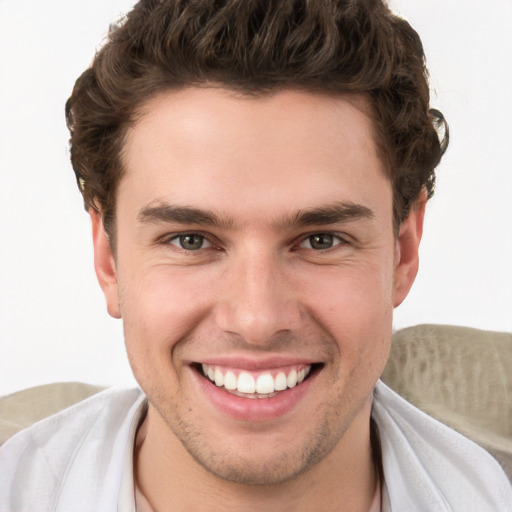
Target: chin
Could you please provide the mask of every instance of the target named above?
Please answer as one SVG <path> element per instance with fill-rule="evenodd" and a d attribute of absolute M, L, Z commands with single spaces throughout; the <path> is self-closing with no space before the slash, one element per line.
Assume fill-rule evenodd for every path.
<path fill-rule="evenodd" d="M 272 454 L 265 458 L 252 456 L 248 457 L 238 454 L 228 453 L 221 456 L 215 453 L 205 454 L 189 450 L 190 454 L 200 466 L 216 477 L 229 482 L 242 485 L 261 486 L 279 485 L 293 480 L 302 474 L 308 471 L 327 455 L 330 450 L 323 447 L 316 447 L 316 449 L 307 449 L 306 453 L 301 453 L 295 456 L 286 453 Z"/>
<path fill-rule="evenodd" d="M 305 429 L 304 425 L 294 433 L 285 431 L 277 432 L 267 428 L 254 428 L 249 431 L 224 433 L 208 431 L 208 425 L 200 430 L 191 428 L 181 420 L 178 425 L 174 422 L 167 422 L 168 426 L 191 458 L 204 469 L 216 477 L 236 484 L 261 486 L 282 484 L 293 480 L 300 475 L 309 471 L 326 458 L 336 447 L 346 430 L 346 426 L 342 425 L 333 417 L 316 424 L 313 428 Z"/>

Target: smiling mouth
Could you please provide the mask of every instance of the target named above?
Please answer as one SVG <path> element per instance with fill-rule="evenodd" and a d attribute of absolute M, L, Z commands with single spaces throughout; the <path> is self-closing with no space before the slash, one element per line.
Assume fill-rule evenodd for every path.
<path fill-rule="evenodd" d="M 240 397 L 252 399 L 262 399 L 271 398 L 287 390 L 298 386 L 307 379 L 314 373 L 320 369 L 321 364 L 306 364 L 294 365 L 281 369 L 253 372 L 238 369 L 226 368 L 221 366 L 204 364 L 198 364 L 194 367 L 202 376 L 220 388 L 222 388 L 229 393 Z"/>

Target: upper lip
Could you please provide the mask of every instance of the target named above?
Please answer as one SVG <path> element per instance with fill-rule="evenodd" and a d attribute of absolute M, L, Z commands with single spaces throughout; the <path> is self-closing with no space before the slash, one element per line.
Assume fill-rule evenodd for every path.
<path fill-rule="evenodd" d="M 265 370 L 276 369 L 294 365 L 298 365 L 302 364 L 307 365 L 318 363 L 320 361 L 309 358 L 302 358 L 294 356 L 277 356 L 260 358 L 239 356 L 212 356 L 191 362 L 191 364 L 204 364 L 212 366 L 218 366 L 234 368 L 245 370 Z"/>

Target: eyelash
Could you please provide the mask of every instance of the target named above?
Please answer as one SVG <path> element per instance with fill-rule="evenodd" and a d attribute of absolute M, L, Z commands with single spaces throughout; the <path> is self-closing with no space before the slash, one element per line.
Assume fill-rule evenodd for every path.
<path fill-rule="evenodd" d="M 165 246 L 173 245 L 178 250 L 182 251 L 189 254 L 206 249 L 211 249 L 220 250 L 220 244 L 214 242 L 210 234 L 194 231 L 175 233 L 166 236 L 159 239 L 159 244 Z M 293 245 L 292 251 L 296 251 L 302 248 L 313 251 L 318 253 L 322 253 L 333 250 L 341 246 L 349 244 L 349 242 L 344 235 L 343 237 L 341 234 L 321 231 L 322 232 L 314 232 L 306 235 L 302 235 Z M 201 237 L 201 247 L 194 250 L 185 248 L 173 243 L 172 242 L 185 237 L 195 237 Z M 311 239 L 316 236 L 317 237 L 331 237 L 335 243 L 330 247 L 319 249 L 314 249 L 311 245 Z M 307 243 L 309 241 L 310 247 L 303 247 L 303 244 Z M 203 247 L 205 242 L 209 244 L 207 247 Z"/>
<path fill-rule="evenodd" d="M 212 240 L 211 237 L 204 233 L 191 231 L 192 232 L 184 232 L 176 233 L 163 237 L 159 240 L 159 244 L 165 246 L 173 245 L 176 249 L 189 253 L 198 252 L 203 249 L 218 248 Z M 201 237 L 202 241 L 202 246 L 206 242 L 211 245 L 208 247 L 201 247 L 196 250 L 187 249 L 171 242 L 181 239 L 186 237 Z"/>
<path fill-rule="evenodd" d="M 315 232 L 301 239 L 299 247 L 302 247 L 305 243 L 309 242 L 310 247 L 306 248 L 318 252 L 325 252 L 331 250 L 335 250 L 339 246 L 348 244 L 348 241 L 344 237 L 339 234 L 327 232 Z M 331 239 L 332 245 L 331 247 L 315 249 L 311 247 L 312 243 L 312 239 L 316 237 L 319 238 L 323 238 L 327 237 Z"/>

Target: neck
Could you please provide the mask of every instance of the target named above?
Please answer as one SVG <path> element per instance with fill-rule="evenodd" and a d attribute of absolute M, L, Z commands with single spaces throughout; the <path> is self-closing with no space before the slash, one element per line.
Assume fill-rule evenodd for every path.
<path fill-rule="evenodd" d="M 370 432 L 370 420 L 371 404 L 367 404 L 356 417 L 332 452 L 310 470 L 286 482 L 273 485 L 245 485 L 231 482 L 218 477 L 205 469 L 192 458 L 155 410 L 150 407 L 139 438 L 135 458 L 135 477 L 140 490 L 152 506 L 155 512 L 170 510 L 182 511 L 189 510 L 215 512 L 254 512 L 264 510 L 278 510 L 298 512 L 316 510 L 339 512 L 348 511 L 367 512 L 374 496 L 377 483 L 378 465 L 374 464 L 372 453 L 376 451 L 375 441 L 378 435 Z"/>

